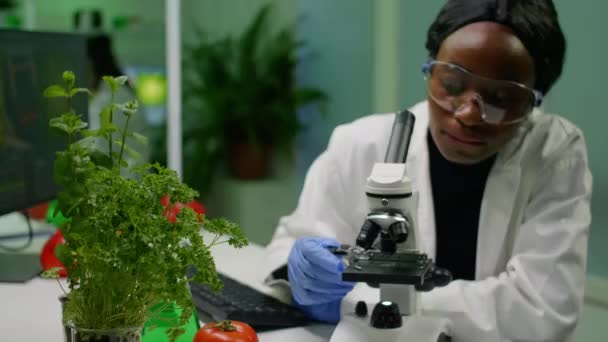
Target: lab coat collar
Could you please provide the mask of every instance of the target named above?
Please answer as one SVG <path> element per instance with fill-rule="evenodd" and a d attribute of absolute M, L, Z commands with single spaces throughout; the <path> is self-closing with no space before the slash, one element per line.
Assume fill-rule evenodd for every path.
<path fill-rule="evenodd" d="M 541 112 L 534 112 L 529 118 L 520 125 L 514 137 L 499 152 L 487 179 L 480 210 L 476 260 L 476 279 L 481 279 L 498 274 L 505 269 L 508 255 L 510 255 L 513 242 L 505 240 L 510 227 L 517 227 L 512 221 L 520 219 L 513 216 L 518 199 L 518 193 L 515 189 L 520 189 L 524 161 L 523 156 L 525 137 L 533 127 L 532 120 Z M 497 241 L 503 242 L 497 245 Z M 494 250 L 500 247 L 500 251 Z"/>

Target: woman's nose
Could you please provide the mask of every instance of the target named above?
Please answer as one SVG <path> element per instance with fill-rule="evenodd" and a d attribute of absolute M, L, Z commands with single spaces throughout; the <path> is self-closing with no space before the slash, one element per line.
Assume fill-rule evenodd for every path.
<path fill-rule="evenodd" d="M 483 124 L 483 101 L 479 94 L 473 94 L 468 96 L 465 101 L 461 105 L 454 113 L 455 118 L 461 123 L 466 126 L 473 126 Z"/>

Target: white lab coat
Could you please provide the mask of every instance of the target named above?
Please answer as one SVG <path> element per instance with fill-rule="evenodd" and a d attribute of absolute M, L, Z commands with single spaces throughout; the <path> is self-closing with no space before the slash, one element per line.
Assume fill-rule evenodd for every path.
<path fill-rule="evenodd" d="M 586 147 L 582 132 L 564 118 L 535 111 L 520 127 L 517 134 L 499 153 L 487 179 L 479 220 L 475 281 L 453 281 L 449 285 L 421 295 L 420 306 L 424 313 L 446 315 L 454 321 L 452 333 L 456 341 L 562 341 L 571 339 L 582 306 L 590 219 L 591 176 L 588 166 Z M 332 134 L 327 150 L 322 153 L 309 169 L 298 205 L 293 214 L 281 218 L 273 239 L 266 249 L 266 271 L 273 270 L 286 262 L 288 254 L 296 238 L 307 236 L 331 237 L 352 245 L 368 211 L 364 187 L 374 163 L 383 161 L 394 118 L 393 114 L 375 114 L 338 127 Z M 422 102 L 412 108 L 416 121 L 407 162 L 407 171 L 419 196 L 418 219 L 421 250 L 431 256 L 435 256 L 435 223 L 426 137 L 428 126 L 428 102 Z"/>

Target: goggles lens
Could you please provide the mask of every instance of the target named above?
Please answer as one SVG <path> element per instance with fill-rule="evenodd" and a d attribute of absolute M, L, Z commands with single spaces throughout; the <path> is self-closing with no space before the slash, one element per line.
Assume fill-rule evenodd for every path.
<path fill-rule="evenodd" d="M 515 82 L 486 78 L 470 73 L 465 69 L 453 64 L 435 61 L 425 64 L 424 70 L 428 84 L 428 94 L 436 103 L 446 110 L 456 114 L 468 106 L 473 99 L 478 102 L 483 120 L 491 124 L 508 124 L 522 121 L 542 99 L 542 94 Z"/>

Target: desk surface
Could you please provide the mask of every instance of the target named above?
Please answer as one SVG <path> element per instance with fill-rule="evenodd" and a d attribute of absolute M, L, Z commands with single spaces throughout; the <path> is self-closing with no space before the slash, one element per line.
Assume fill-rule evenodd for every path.
<path fill-rule="evenodd" d="M 61 314 L 58 298 L 62 292 L 56 281 L 38 278 L 23 284 L 0 283 L 0 340 L 5 341 L 36 342 L 42 341 L 55 342 L 60 342 L 64 339 L 61 321 Z M 230 274 L 234 278 L 245 282 L 263 292 L 276 295 L 272 289 L 263 285 L 263 275 L 256 272 L 256 267 L 250 266 L 262 264 L 263 248 L 258 245 L 253 245 L 237 250 L 227 245 L 220 245 L 212 248 L 212 253 L 215 259 L 218 271 Z M 286 329 L 260 333 L 259 337 L 261 342 L 288 341 L 292 342 L 303 341 L 311 342 L 322 341 L 328 341 L 335 326 L 318 324 L 306 327 Z"/>

